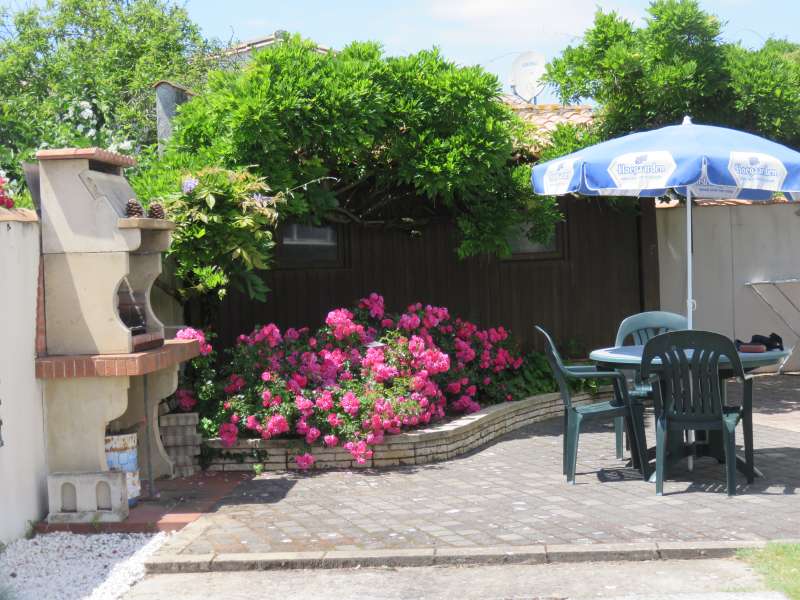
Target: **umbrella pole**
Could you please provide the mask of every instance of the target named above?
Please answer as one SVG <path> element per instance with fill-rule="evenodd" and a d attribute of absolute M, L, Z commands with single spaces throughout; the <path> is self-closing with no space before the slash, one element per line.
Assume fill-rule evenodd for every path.
<path fill-rule="evenodd" d="M 693 329 L 693 312 L 694 308 L 693 289 L 693 273 L 692 268 L 693 264 L 692 223 L 692 200 L 691 187 L 687 185 L 686 202 L 687 206 L 686 215 L 687 257 L 687 326 L 689 330 Z M 695 441 L 695 432 L 689 429 L 686 433 L 688 442 L 693 445 Z M 694 470 L 694 454 L 688 455 L 688 468 L 690 472 Z M 692 453 L 696 452 L 693 448 Z"/>
<path fill-rule="evenodd" d="M 693 276 L 692 267 L 693 259 L 692 254 L 693 250 L 692 237 L 692 196 L 690 186 L 687 186 L 686 201 L 686 228 L 687 250 L 687 321 L 688 329 L 693 329 L 693 313 L 694 309 L 693 288 Z"/>

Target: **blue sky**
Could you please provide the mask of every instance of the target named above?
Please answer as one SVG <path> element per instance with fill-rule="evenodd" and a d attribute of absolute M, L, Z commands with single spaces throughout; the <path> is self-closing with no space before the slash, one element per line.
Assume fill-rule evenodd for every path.
<path fill-rule="evenodd" d="M 185 4 L 192 18 L 201 25 L 206 35 L 223 39 L 247 40 L 267 35 L 278 28 L 299 33 L 325 46 L 339 48 L 354 40 L 375 40 L 381 42 L 388 54 L 403 54 L 438 45 L 446 57 L 461 64 L 479 64 L 496 73 L 506 86 L 514 58 L 523 51 L 536 51 L 549 60 L 571 43 L 577 42 L 585 29 L 590 25 L 597 7 L 618 12 L 629 19 L 641 22 L 649 2 L 644 0 L 368 0 L 296 0 L 283 2 L 260 0 L 186 0 Z M 725 22 L 724 37 L 754 48 L 770 35 L 800 42 L 800 0 L 704 0 L 702 6 Z M 553 100 L 547 93 L 542 100 Z"/>

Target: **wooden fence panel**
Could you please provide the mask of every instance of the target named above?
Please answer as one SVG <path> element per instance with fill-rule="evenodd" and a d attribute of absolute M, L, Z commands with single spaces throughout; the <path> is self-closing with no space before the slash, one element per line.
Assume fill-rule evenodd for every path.
<path fill-rule="evenodd" d="M 216 328 L 222 346 L 230 344 L 240 332 L 249 332 L 255 324 L 274 322 L 283 327 L 321 324 L 330 308 L 350 305 L 373 290 L 384 295 L 390 312 L 402 310 L 412 302 L 447 306 L 452 312 L 484 326 L 505 325 L 526 347 L 541 349 L 541 341 L 534 335 L 533 324 L 541 324 L 552 332 L 560 342 L 582 352 L 612 344 L 618 323 L 626 316 L 650 307 L 657 292 L 658 273 L 653 271 L 649 250 L 654 241 L 650 213 L 643 218 L 630 211 L 616 209 L 602 200 L 568 199 L 563 203 L 566 216 L 564 257 L 556 259 L 505 260 L 483 257 L 459 260 L 455 252 L 457 232 L 452 224 L 440 223 L 427 226 L 419 237 L 402 231 L 352 226 L 347 231 L 348 256 L 344 268 L 273 270 L 264 277 L 271 290 L 266 303 L 253 302 L 233 291 L 225 301 Z"/>

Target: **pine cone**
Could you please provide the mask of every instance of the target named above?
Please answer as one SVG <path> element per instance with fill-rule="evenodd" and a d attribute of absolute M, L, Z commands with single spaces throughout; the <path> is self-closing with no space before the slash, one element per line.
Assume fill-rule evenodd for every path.
<path fill-rule="evenodd" d="M 158 203 L 151 203 L 148 208 L 148 212 L 147 214 L 149 218 L 160 219 L 165 219 L 165 211 L 162 205 Z"/>
<path fill-rule="evenodd" d="M 126 217 L 139 218 L 144 216 L 144 210 L 142 206 L 134 197 L 128 200 L 126 207 Z"/>

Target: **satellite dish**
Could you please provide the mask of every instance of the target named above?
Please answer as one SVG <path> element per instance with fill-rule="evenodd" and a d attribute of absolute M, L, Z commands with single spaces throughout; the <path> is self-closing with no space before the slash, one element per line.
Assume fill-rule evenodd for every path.
<path fill-rule="evenodd" d="M 545 70 L 546 60 L 544 56 L 536 52 L 529 51 L 521 54 L 516 58 L 512 66 L 511 78 L 510 83 L 513 93 L 524 101 L 535 104 L 537 96 L 543 91 L 545 84 L 542 80 Z"/>

